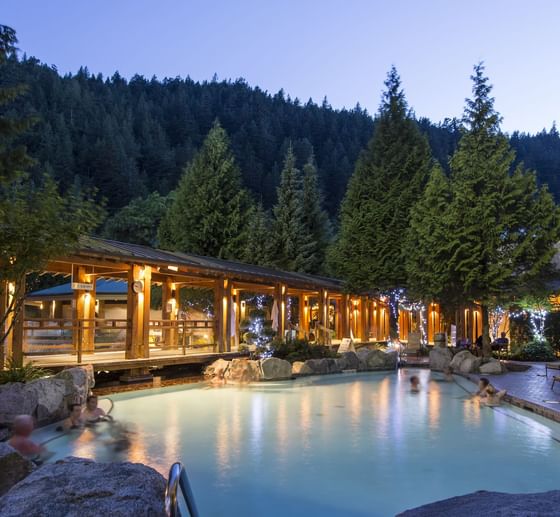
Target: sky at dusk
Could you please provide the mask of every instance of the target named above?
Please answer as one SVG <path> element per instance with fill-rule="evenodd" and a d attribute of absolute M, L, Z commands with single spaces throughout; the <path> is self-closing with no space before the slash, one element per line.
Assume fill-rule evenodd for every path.
<path fill-rule="evenodd" d="M 275 93 L 281 88 L 292 97 L 306 101 L 310 96 L 319 103 L 325 95 L 334 108 L 354 107 L 358 102 L 372 113 L 377 110 L 385 76 L 392 63 L 398 68 L 409 103 L 418 116 L 426 116 L 436 121 L 462 114 L 465 96 L 470 95 L 470 76 L 473 64 L 483 60 L 494 88 L 496 107 L 503 115 L 503 129 L 536 132 L 560 120 L 560 2 L 553 0 L 472 0 L 468 1 L 430 0 L 284 0 L 280 2 L 265 0 L 158 0 L 0 0 L 0 22 L 17 29 L 21 49 L 47 63 L 56 65 L 61 73 L 74 72 L 84 64 L 92 72 L 110 76 L 115 70 L 128 78 L 137 73 L 149 77 L 189 76 L 196 80 L 211 79 L 215 72 L 219 79 L 244 77 L 249 84 Z"/>

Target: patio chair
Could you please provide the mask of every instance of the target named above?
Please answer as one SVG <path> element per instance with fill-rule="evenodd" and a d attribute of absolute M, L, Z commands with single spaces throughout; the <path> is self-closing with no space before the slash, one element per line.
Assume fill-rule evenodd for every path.
<path fill-rule="evenodd" d="M 421 340 L 421 336 L 420 332 L 410 332 L 408 337 L 408 341 L 402 351 L 402 355 L 409 356 L 415 354 L 418 358 L 422 347 Z"/>
<path fill-rule="evenodd" d="M 547 378 L 548 374 L 548 369 L 556 370 L 560 370 L 560 363 L 545 363 L 545 375 Z"/>
<path fill-rule="evenodd" d="M 560 381 L 560 375 L 557 375 L 553 376 L 553 382 L 552 380 L 551 390 L 553 390 L 554 385 L 556 381 Z"/>

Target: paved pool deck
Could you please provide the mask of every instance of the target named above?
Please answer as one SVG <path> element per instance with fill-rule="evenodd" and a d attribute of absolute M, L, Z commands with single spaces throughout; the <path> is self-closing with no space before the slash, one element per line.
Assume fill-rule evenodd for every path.
<path fill-rule="evenodd" d="M 480 377 L 487 377 L 496 388 L 508 390 L 504 400 L 510 403 L 551 419 L 560 422 L 560 381 L 556 382 L 552 391 L 553 375 L 560 375 L 560 371 L 548 369 L 548 378 L 545 374 L 545 363 L 521 363 L 530 367 L 525 371 L 512 371 L 499 375 L 489 375 L 473 374 L 465 376 L 476 383 Z M 560 365 L 560 361 L 554 364 Z"/>

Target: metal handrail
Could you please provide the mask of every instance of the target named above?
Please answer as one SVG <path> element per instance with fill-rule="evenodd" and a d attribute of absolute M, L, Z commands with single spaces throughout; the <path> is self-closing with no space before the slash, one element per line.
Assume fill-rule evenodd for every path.
<path fill-rule="evenodd" d="M 176 462 L 171 466 L 168 479 L 165 496 L 165 506 L 166 514 L 170 517 L 182 517 L 178 505 L 177 492 L 178 487 L 180 487 L 188 509 L 190 517 L 200 517 L 198 512 L 189 480 L 185 469 L 181 462 Z"/>

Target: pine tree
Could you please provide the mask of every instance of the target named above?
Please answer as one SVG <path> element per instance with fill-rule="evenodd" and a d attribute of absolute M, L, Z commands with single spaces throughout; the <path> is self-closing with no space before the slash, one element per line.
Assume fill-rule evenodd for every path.
<path fill-rule="evenodd" d="M 345 279 L 352 291 L 378 289 L 394 294 L 396 290 L 406 287 L 406 279 L 404 237 L 409 226 L 411 208 L 420 197 L 428 177 L 432 162 L 429 146 L 425 137 L 420 132 L 408 108 L 397 71 L 393 66 L 388 75 L 372 139 L 359 158 L 341 206 L 340 231 L 334 249 L 329 253 L 331 266 L 336 274 Z M 391 325 L 394 334 L 396 328 L 397 300 L 392 300 Z"/>
<path fill-rule="evenodd" d="M 484 75 L 484 66 L 480 63 L 474 67 L 472 100 L 468 98 L 464 116 L 464 131 L 457 150 L 450 161 L 453 199 L 449 212 L 450 236 L 448 266 L 457 285 L 461 286 L 463 296 L 467 301 L 480 300 L 482 311 L 484 354 L 490 356 L 490 345 L 488 305 L 525 288 L 549 268 L 559 236 L 559 215 L 558 210 L 546 188 L 538 188 L 534 174 L 526 171 L 520 165 L 510 174 L 516 155 L 499 129 L 500 117 L 494 108 L 494 100 L 490 95 L 492 87 Z"/>
<path fill-rule="evenodd" d="M 229 140 L 225 131 L 216 121 L 204 142 L 201 149 L 186 170 L 175 193 L 175 198 L 159 227 L 159 240 L 163 248 L 228 259 L 239 259 L 244 253 L 247 235 L 247 218 L 251 205 L 250 198 L 241 185 L 241 175 L 230 149 Z"/>
<path fill-rule="evenodd" d="M 303 219 L 306 233 L 310 236 L 310 239 L 313 244 L 308 272 L 316 274 L 322 273 L 324 269 L 326 250 L 329 243 L 330 229 L 330 224 L 327 213 L 323 210 L 322 205 L 323 197 L 318 184 L 318 177 L 313 155 L 312 154 L 303 168 L 302 202 L 303 210 Z"/>
<path fill-rule="evenodd" d="M 252 209 L 248 217 L 247 240 L 242 260 L 245 262 L 262 266 L 268 266 L 272 263 L 271 252 L 271 222 L 269 216 L 260 203 Z"/>
<path fill-rule="evenodd" d="M 406 251 L 406 265 L 408 280 L 408 285 L 412 293 L 420 299 L 432 299 L 440 301 L 448 289 L 450 280 L 447 264 L 447 251 L 446 246 L 449 241 L 449 233 L 448 212 L 451 199 L 451 188 L 448 179 L 439 165 L 434 165 L 430 177 L 423 194 L 411 211 L 410 226 L 407 232 Z"/>
<path fill-rule="evenodd" d="M 286 153 L 280 184 L 277 190 L 277 202 L 273 209 L 274 219 L 272 237 L 273 241 L 272 245 L 274 265 L 279 268 L 291 271 L 310 272 L 316 259 L 313 253 L 316 246 L 306 228 L 304 217 L 301 173 L 296 167 L 295 158 L 291 144 Z"/>

